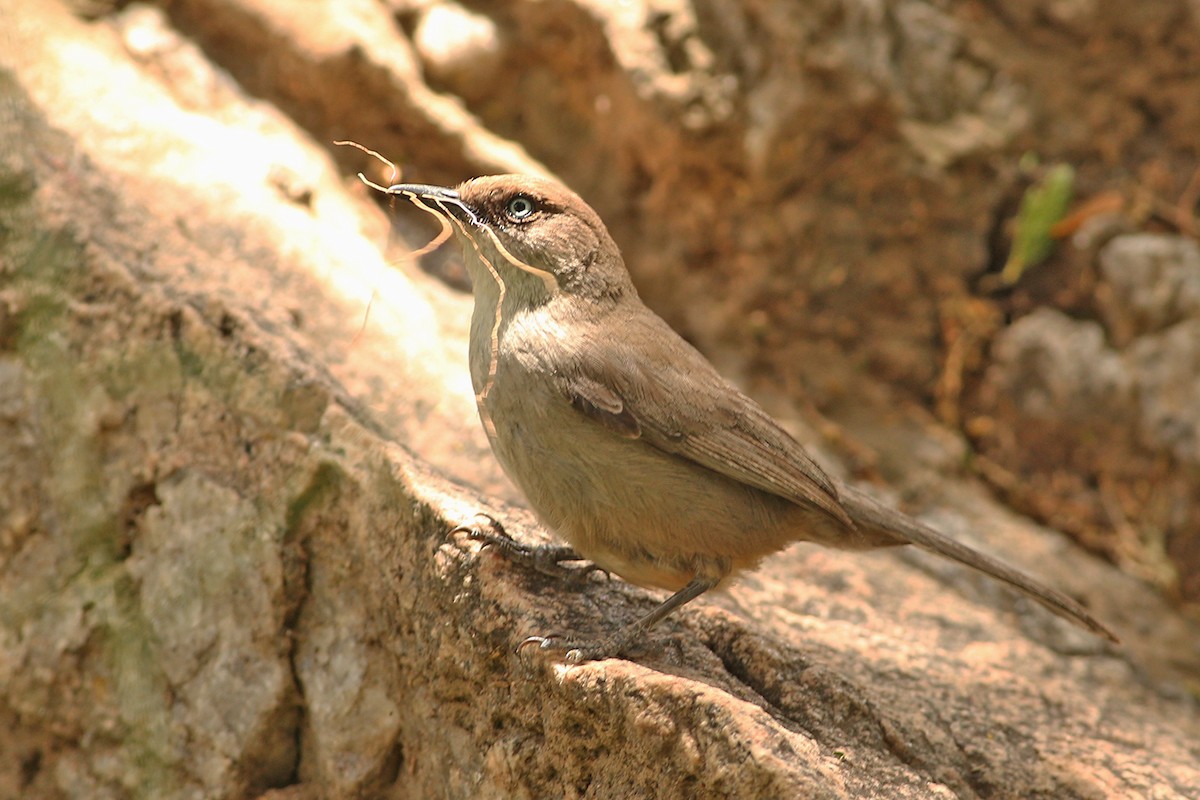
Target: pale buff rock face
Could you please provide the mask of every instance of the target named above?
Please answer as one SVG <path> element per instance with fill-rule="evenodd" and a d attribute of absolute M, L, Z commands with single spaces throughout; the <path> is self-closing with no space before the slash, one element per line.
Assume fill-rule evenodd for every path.
<path fill-rule="evenodd" d="M 996 181 L 1009 141 L 1028 123 L 1068 148 L 1082 118 L 1100 119 L 1115 154 L 1138 134 L 1123 106 L 1016 59 L 1027 39 L 994 44 L 1007 28 L 913 2 L 882 16 L 859 4 L 528 3 L 502 8 L 413 3 L 178 2 L 161 9 L 0 0 L 0 792 L 1 798 L 633 797 L 1195 797 L 1197 625 L 1149 586 L 1002 506 L 963 472 L 963 437 L 929 422 L 908 393 L 938 379 L 933 343 L 957 321 L 937 314 L 983 257 Z M 648 611 L 661 598 L 613 579 L 561 580 L 516 567 L 446 531 L 485 509 L 523 540 L 546 540 L 490 457 L 466 374 L 467 297 L 402 258 L 437 232 L 408 209 L 380 210 L 352 173 L 386 181 L 388 171 L 329 141 L 351 137 L 397 160 L 407 180 L 449 184 L 486 172 L 557 173 L 598 207 L 624 249 L 645 297 L 840 471 L 874 472 L 929 523 L 1017 563 L 1085 601 L 1126 640 L 1114 651 L 978 577 L 909 551 L 852 555 L 798 546 L 669 621 L 636 659 L 567 667 L 513 654 L 522 636 L 553 631 L 605 632 Z M 1089 321 L 1039 313 L 1002 339 L 982 379 L 1031 427 L 1057 408 L 1131 408 L 1136 446 L 1184 460 L 1191 318 L 1135 275 L 1189 276 L 1161 254 L 1186 246 L 1113 241 L 1099 265 L 1120 296 Z M 1162 94 L 1155 140 L 1161 153 L 1194 138 L 1195 87 L 1149 80 Z M 1119 10 L 1068 15 L 1124 59 Z M 795 415 L 802 395 L 837 417 L 814 432 Z M 1149 5 L 1137 30 L 1183 36 Z M 1148 511 L 1190 513 L 1184 482 L 1172 502 Z M 1016 3 L 1006 25 L 1035 25 L 1038 15 Z M 439 251 L 430 266 L 453 277 L 455 254 Z M 1177 539 L 1166 549 L 1179 565 L 1188 551 Z M 1110 437 L 1115 462 L 1131 433 Z"/>

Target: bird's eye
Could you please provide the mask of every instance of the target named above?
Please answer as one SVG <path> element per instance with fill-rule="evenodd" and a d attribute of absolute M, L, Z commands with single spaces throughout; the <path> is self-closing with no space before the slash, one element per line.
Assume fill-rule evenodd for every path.
<path fill-rule="evenodd" d="M 518 194 L 509 199 L 506 205 L 505 210 L 508 217 L 514 221 L 522 221 L 530 217 L 536 209 L 535 205 L 532 199 L 527 196 L 522 194 Z"/>

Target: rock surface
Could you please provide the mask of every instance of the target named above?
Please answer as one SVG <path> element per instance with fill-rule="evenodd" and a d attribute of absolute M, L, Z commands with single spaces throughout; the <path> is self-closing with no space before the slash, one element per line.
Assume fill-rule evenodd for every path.
<path fill-rule="evenodd" d="M 1196 129 L 1195 82 L 1122 50 L 1161 37 L 1185 53 L 1197 26 L 1185 3 L 1141 3 L 1136 35 L 1120 35 L 1124 12 L 1060 2 L 1042 17 L 1032 2 L 955 17 L 933 4 L 532 3 L 312 2 L 181 0 L 157 7 L 0 0 L 0 556 L 0 798 L 707 797 L 1193 797 L 1200 793 L 1200 626 L 1154 588 L 1005 509 L 960 470 L 969 446 L 915 404 L 940 377 L 936 344 L 984 257 L 1002 158 L 1044 135 L 1100 173 L 1105 149 L 1143 141 L 1129 108 L 1154 108 L 1162 158 L 1173 159 Z M 648 298 L 836 465 L 882 477 L 931 523 L 1025 567 L 1084 600 L 1126 640 L 1113 650 L 981 578 L 913 552 L 850 555 L 797 546 L 730 590 L 680 612 L 637 659 L 568 667 L 514 655 L 512 644 L 532 632 L 605 630 L 645 612 L 657 598 L 618 581 L 575 584 L 524 571 L 445 532 L 480 509 L 499 515 L 518 536 L 543 537 L 487 454 L 467 380 L 464 339 L 470 299 L 401 258 L 429 234 L 416 214 L 382 212 L 351 174 L 367 163 L 328 142 L 349 137 L 398 159 L 411 179 L 448 182 L 489 171 L 554 172 L 582 191 L 611 223 Z M 1096 316 L 1126 338 L 1047 306 L 1001 330 L 977 391 L 1062 446 L 1053 474 L 1088 474 L 1071 445 L 1098 424 L 1114 448 L 1185 463 L 1194 456 L 1195 314 L 1115 264 L 1148 251 L 1144 275 L 1192 281 L 1179 240 L 1111 241 L 1098 268 L 1125 301 Z M 1061 36 L 1137 64 L 1104 102 L 1080 90 L 1098 71 L 1058 86 L 1035 62 Z M 1186 520 L 1196 507 L 1186 477 L 1150 498 Z M 795 415 L 803 389 L 814 405 L 821 439 Z M 1050 301 L 1036 277 L 1011 304 Z M 436 32 L 458 19 L 471 22 L 459 38 Z M 1118 487 L 1156 477 L 1130 468 Z M 1071 516 L 1068 503 L 1046 507 L 1042 517 Z M 1079 508 L 1096 508 L 1082 480 Z M 433 266 L 454 277 L 452 254 Z"/>

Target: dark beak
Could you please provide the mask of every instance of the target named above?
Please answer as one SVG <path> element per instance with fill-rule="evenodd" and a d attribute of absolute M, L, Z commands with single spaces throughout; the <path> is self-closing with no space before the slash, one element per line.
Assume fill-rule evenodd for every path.
<path fill-rule="evenodd" d="M 398 194 L 434 200 L 439 199 L 454 202 L 459 202 L 459 195 L 455 190 L 437 186 L 417 184 L 397 184 L 387 188 L 388 194 Z"/>
<path fill-rule="evenodd" d="M 463 203 L 458 192 L 452 189 L 437 186 L 418 184 L 398 184 L 387 187 L 387 194 L 403 196 L 425 210 L 438 214 L 451 214 L 463 222 L 479 225 L 478 219 L 473 211 Z"/>

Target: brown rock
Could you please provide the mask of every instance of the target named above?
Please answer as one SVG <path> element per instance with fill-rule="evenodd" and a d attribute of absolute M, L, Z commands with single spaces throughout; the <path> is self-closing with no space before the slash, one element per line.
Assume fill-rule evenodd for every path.
<path fill-rule="evenodd" d="M 542 535 L 521 510 L 475 493 L 510 492 L 492 464 L 474 414 L 465 365 L 466 297 L 381 253 L 388 223 L 322 146 L 340 130 L 390 154 L 428 156 L 422 178 L 537 167 L 528 157 L 424 84 L 390 18 L 375 4 L 240 2 L 171 4 L 171 17 L 139 5 L 85 23 L 57 4 L 0 1 L 0 385 L 0 797 L 1021 797 L 1196 796 L 1200 783 L 1195 761 L 1197 629 L 1145 586 L 1005 511 L 945 467 L 944 447 L 909 414 L 871 414 L 873 424 L 909 436 L 906 490 L 924 481 L 930 521 L 1003 554 L 1089 601 L 1128 641 L 1114 652 L 981 579 L 913 553 L 850 555 L 797 547 L 729 591 L 680 613 L 638 659 L 565 667 L 514 656 L 512 643 L 533 632 L 606 629 L 652 608 L 655 597 L 617 581 L 573 584 L 518 569 L 445 533 L 480 508 L 500 515 L 519 536 Z M 756 11 L 672 10 L 641 43 L 616 40 L 637 25 L 566 1 L 495 16 L 504 35 L 564 34 L 584 67 L 605 66 L 615 108 L 640 114 L 603 133 L 586 114 L 578 124 L 607 146 L 663 131 L 649 168 L 664 181 L 633 196 L 658 215 L 696 162 L 710 167 L 669 227 L 634 247 L 663 264 L 719 242 L 697 269 L 748 241 L 767 254 L 806 213 L 816 227 L 826 218 L 811 196 L 795 197 L 780 219 L 764 217 L 707 149 L 740 141 L 741 83 L 775 64 L 754 47 Z M 804 134 L 804 110 L 791 109 L 758 141 L 781 198 L 790 143 L 837 149 L 838 122 Z M 872 74 L 831 44 L 807 66 L 825 104 L 848 86 L 867 93 Z M 882 291 L 887 252 L 856 285 L 827 273 L 788 283 L 786 302 Z M 627 240 L 644 231 L 613 204 L 629 184 L 599 180 L 607 161 L 578 165 Z M 747 259 L 681 290 L 686 301 L 723 282 L 750 298 L 763 274 Z M 928 123 L 973 106 L 969 74 L 942 107 L 914 102 Z M 693 311 L 702 340 L 736 342 L 721 326 L 739 311 L 704 321 L 715 300 Z M 915 3 L 901 22 L 912 37 L 924 12 L 960 42 L 961 25 Z M 873 320 L 863 306 L 864 336 L 902 327 L 909 342 L 925 335 L 899 317 Z M 636 76 L 637 47 L 661 48 L 663 66 Z M 735 213 L 686 247 L 663 242 L 726 216 Z M 937 83 L 885 61 L 880 67 L 910 77 L 915 98 Z M 799 19 L 782 13 L 772 43 L 781 48 Z M 860 409 L 889 391 L 862 384 Z M 933 48 L 912 65 L 955 62 Z M 822 376 L 826 386 L 853 379 L 849 368 Z M 888 365 L 923 362 L 898 347 Z M 879 165 L 897 144 L 868 148 Z M 659 83 L 660 70 L 679 69 L 682 80 Z M 876 21 L 853 19 L 867 41 Z M 886 447 L 880 471 L 895 475 Z"/>

